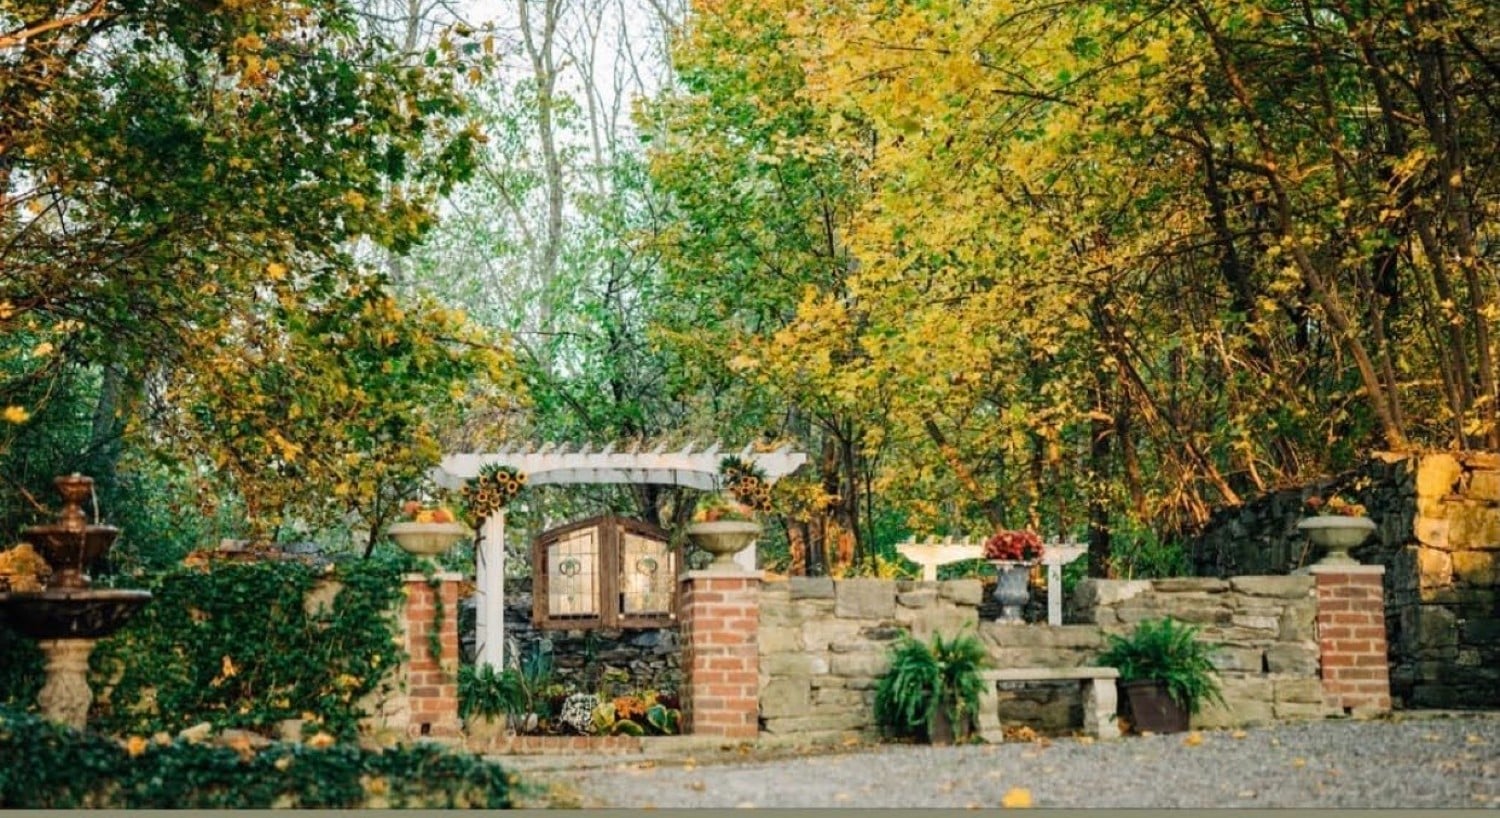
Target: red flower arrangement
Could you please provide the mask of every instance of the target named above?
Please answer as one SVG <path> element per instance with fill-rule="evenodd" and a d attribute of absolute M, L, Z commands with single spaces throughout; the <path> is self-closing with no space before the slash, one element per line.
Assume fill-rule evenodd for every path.
<path fill-rule="evenodd" d="M 992 535 L 984 544 L 984 558 L 988 560 L 1031 561 L 1041 558 L 1043 551 L 1043 544 L 1039 534 L 1029 530 L 1001 530 Z"/>

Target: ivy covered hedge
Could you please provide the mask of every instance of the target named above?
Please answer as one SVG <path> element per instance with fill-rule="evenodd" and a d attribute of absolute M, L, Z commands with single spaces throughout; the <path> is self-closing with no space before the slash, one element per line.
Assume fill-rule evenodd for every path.
<path fill-rule="evenodd" d="M 413 807 L 507 808 L 512 803 L 510 780 L 502 768 L 472 755 L 452 752 L 430 744 L 405 745 L 383 751 L 364 750 L 347 743 L 318 748 L 310 744 L 276 743 L 259 752 L 180 740 L 162 744 L 136 737 L 124 742 L 90 732 L 76 731 L 12 709 L 0 708 L 0 808 L 241 808 L 308 807 L 312 808 Z"/>
<path fill-rule="evenodd" d="M 404 559 L 365 560 L 322 569 L 299 562 L 217 563 L 208 568 L 181 567 L 157 576 L 149 585 L 154 597 L 120 632 L 98 644 L 91 659 L 90 687 L 108 694 L 97 697 L 90 725 L 115 735 L 175 732 L 198 723 L 268 732 L 281 719 L 309 718 L 325 731 L 344 739 L 354 737 L 362 713 L 357 705 L 404 656 L 397 639 L 396 611 L 402 595 L 402 575 L 414 567 Z M 308 596 L 322 583 L 338 582 L 338 594 L 324 605 L 307 605 Z"/>

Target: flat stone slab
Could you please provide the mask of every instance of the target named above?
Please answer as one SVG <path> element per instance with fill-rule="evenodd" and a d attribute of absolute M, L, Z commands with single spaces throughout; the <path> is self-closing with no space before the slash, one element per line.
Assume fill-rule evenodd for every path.
<path fill-rule="evenodd" d="M 1001 682 L 1071 680 L 1100 679 L 1119 679 L 1119 669 L 1111 667 L 1082 666 L 1062 668 L 1012 668 L 980 671 L 980 678 L 986 681 Z"/>

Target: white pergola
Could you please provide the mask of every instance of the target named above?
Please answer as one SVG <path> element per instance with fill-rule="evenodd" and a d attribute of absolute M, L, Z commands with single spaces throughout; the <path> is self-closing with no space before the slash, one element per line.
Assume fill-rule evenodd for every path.
<path fill-rule="evenodd" d="M 805 463 L 808 455 L 785 446 L 769 451 L 756 451 L 750 445 L 739 451 L 723 451 L 718 443 L 698 451 L 692 442 L 680 450 L 668 451 L 664 443 L 643 451 L 640 443 L 620 452 L 612 445 L 596 452 L 587 446 L 574 450 L 549 444 L 534 448 L 503 448 L 496 452 L 446 455 L 432 475 L 439 486 L 455 490 L 490 464 L 509 466 L 527 475 L 528 485 L 599 484 L 672 485 L 711 491 L 720 489 L 720 461 L 731 454 L 758 468 L 770 484 L 789 474 Z M 504 561 L 505 509 L 485 520 L 476 541 L 477 631 L 478 664 L 504 667 Z M 755 551 L 753 545 L 735 557 L 749 570 L 754 570 Z"/>

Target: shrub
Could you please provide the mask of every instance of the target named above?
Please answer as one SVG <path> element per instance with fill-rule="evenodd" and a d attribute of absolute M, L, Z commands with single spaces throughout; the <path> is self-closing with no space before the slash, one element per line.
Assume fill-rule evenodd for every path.
<path fill-rule="evenodd" d="M 18 711 L 0 708 L 0 808 L 245 808 L 296 807 L 327 808 L 382 807 L 460 807 L 503 808 L 511 806 L 509 778 L 502 768 L 471 755 L 451 752 L 430 744 L 406 745 L 376 753 L 343 743 L 323 748 L 280 742 L 258 752 L 178 740 L 164 745 L 137 737 L 125 745 L 93 732 L 76 731 Z"/>

